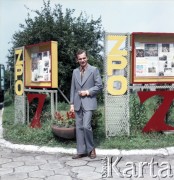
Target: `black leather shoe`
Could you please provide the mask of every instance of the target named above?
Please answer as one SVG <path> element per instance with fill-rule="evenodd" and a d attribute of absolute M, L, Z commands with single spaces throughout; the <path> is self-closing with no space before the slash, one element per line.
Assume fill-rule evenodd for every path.
<path fill-rule="evenodd" d="M 72 155 L 72 159 L 77 159 L 81 158 L 86 157 L 86 154 L 77 154 L 73 156 Z"/>
<path fill-rule="evenodd" d="M 90 159 L 95 159 L 96 157 L 95 147 L 90 153 L 89 155 Z"/>

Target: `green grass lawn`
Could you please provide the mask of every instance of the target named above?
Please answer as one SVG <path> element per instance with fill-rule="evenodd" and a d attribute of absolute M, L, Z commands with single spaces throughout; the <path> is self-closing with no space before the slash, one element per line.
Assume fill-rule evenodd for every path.
<path fill-rule="evenodd" d="M 43 146 L 58 147 L 65 147 L 67 148 L 72 147 L 76 147 L 76 143 L 75 140 L 66 140 L 60 139 L 54 136 L 51 130 L 51 126 L 52 122 L 49 118 L 41 121 L 42 125 L 42 128 L 31 128 L 27 125 L 18 124 L 14 124 L 14 105 L 5 106 L 3 116 L 3 123 L 4 133 L 3 135 L 5 139 L 13 143 L 23 144 L 27 144 Z M 130 136 L 121 136 L 106 138 L 105 133 L 104 117 L 102 116 L 98 121 L 97 126 L 94 130 L 94 136 L 95 144 L 97 148 L 110 149 L 114 149 L 112 148 L 119 149 L 147 149 L 151 148 L 153 149 L 158 148 L 169 147 L 174 146 L 174 135 L 167 135 L 160 133 L 142 133 L 140 129 L 139 130 L 134 127 L 132 127 L 130 132 Z M 67 110 L 66 105 L 61 105 L 63 109 Z"/>

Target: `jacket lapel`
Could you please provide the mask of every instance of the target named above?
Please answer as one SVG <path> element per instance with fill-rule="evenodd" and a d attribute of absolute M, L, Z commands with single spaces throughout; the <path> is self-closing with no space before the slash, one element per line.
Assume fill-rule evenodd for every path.
<path fill-rule="evenodd" d="M 81 81 L 80 72 L 80 68 L 77 68 L 75 75 L 78 82 L 81 87 Z"/>

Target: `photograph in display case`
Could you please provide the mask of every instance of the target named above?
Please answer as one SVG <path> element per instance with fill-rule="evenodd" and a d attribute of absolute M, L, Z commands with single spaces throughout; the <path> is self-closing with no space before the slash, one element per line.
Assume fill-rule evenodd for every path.
<path fill-rule="evenodd" d="M 50 56 L 50 51 L 43 51 L 45 52 L 33 53 L 31 54 L 32 64 L 32 80 L 33 82 L 46 81 L 50 81 L 50 77 L 51 73 L 50 75 L 51 70 L 50 61 L 51 57 Z"/>

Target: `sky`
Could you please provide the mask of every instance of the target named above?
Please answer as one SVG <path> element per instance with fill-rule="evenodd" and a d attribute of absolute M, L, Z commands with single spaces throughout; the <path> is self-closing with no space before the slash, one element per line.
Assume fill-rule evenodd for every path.
<path fill-rule="evenodd" d="M 78 17 L 81 12 L 86 12 L 87 15 L 95 20 L 101 16 L 102 20 L 102 25 L 105 31 L 109 33 L 121 33 L 144 32 L 174 32 L 174 25 L 173 21 L 174 13 L 174 0 L 51 0 L 51 7 L 54 8 L 55 4 L 61 4 L 64 12 L 65 8 L 75 9 L 74 15 Z M 27 16 L 28 11 L 25 6 L 33 10 L 40 10 L 43 5 L 43 0 L 0 0 L 0 63 L 6 65 L 7 59 L 8 51 L 12 46 L 11 41 L 15 32 L 20 30 L 19 24 L 25 24 L 25 20 Z M 35 14 L 30 12 L 31 15 L 35 16 Z"/>

